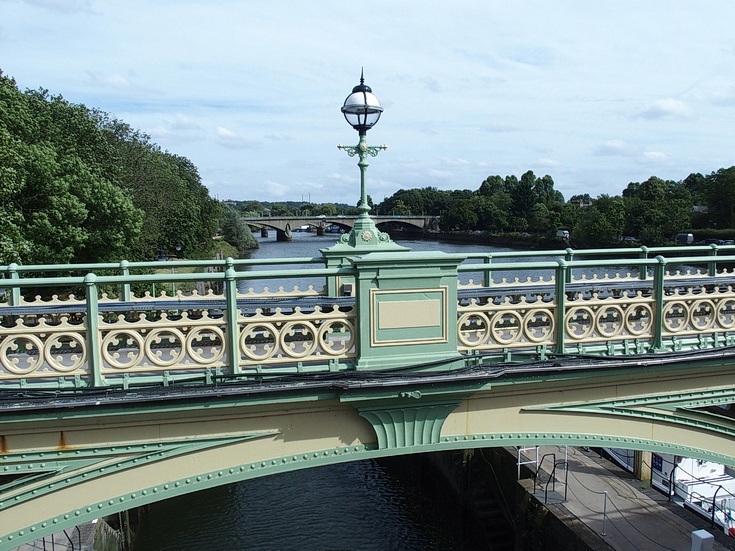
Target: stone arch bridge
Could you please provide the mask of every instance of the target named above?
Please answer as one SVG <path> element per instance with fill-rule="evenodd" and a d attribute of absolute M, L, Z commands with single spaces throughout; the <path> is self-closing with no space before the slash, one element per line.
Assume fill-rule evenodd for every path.
<path fill-rule="evenodd" d="M 267 237 L 267 229 L 276 229 L 278 240 L 286 240 L 291 232 L 303 226 L 310 226 L 316 228 L 318 232 L 324 232 L 325 228 L 332 226 L 337 227 L 346 232 L 352 229 L 358 216 L 306 216 L 284 217 L 244 217 L 243 221 L 252 226 L 260 227 L 264 237 Z M 386 215 L 384 216 L 371 216 L 372 219 L 378 227 L 383 226 L 389 223 L 410 229 L 425 231 L 439 229 L 439 216 L 402 216 Z"/>

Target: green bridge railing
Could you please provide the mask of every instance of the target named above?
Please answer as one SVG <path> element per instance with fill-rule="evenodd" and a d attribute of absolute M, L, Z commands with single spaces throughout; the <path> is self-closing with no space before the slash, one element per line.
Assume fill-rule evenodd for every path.
<path fill-rule="evenodd" d="M 326 257 L 254 260 L 190 261 L 28 266 L 0 266 L 0 388 L 80 388 L 117 386 L 125 388 L 141 384 L 216 383 L 230 379 L 357 370 L 447 370 L 483 362 L 528 361 L 563 354 L 627 355 L 735 345 L 735 247 L 696 247 L 539 251 L 459 254 L 395 252 L 336 258 Z"/>

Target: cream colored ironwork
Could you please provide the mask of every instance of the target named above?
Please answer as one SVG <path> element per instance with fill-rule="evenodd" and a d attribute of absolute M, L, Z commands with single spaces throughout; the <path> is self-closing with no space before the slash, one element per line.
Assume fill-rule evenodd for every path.
<path fill-rule="evenodd" d="M 223 301 L 223 296 L 210 291 L 205 294 L 167 295 L 165 291 L 155 297 L 147 292 L 141 297 L 131 296 L 131 301 L 139 307 L 150 301 L 152 309 L 141 312 L 105 312 L 98 315 L 101 373 L 106 377 L 124 374 L 138 375 L 157 372 L 183 372 L 206 368 L 224 368 L 231 364 L 225 354 L 226 325 L 221 314 L 222 305 L 208 310 L 207 299 Z M 244 369 L 261 362 L 277 364 L 351 358 L 355 353 L 355 312 L 353 307 L 346 312 L 336 307 L 328 311 L 316 305 L 307 313 L 298 308 L 259 308 L 252 312 L 238 314 L 239 366 Z M 89 375 L 86 316 L 60 311 L 83 311 L 85 303 L 72 296 L 64 301 L 55 296 L 50 301 L 22 301 L 20 306 L 56 306 L 56 312 L 18 315 L 12 326 L 3 328 L 0 344 L 0 379 L 49 379 Z M 305 290 L 284 291 L 282 287 L 275 293 L 267 291 L 239 294 L 238 299 L 296 298 L 320 295 L 310 286 Z M 99 304 L 112 304 L 119 301 L 102 294 Z M 181 309 L 184 298 L 189 304 L 186 309 Z M 202 301 L 193 309 L 191 301 Z"/>
<path fill-rule="evenodd" d="M 459 347 L 460 351 L 479 350 L 496 350 L 508 347 L 514 348 L 553 344 L 554 326 L 554 308 L 552 303 L 544 302 L 541 295 L 530 297 L 505 295 L 499 305 L 491 301 L 485 304 L 474 297 L 467 306 L 458 305 L 458 331 Z"/>
<path fill-rule="evenodd" d="M 80 315 L 62 311 L 67 306 L 70 312 L 84 307 L 84 301 L 80 301 L 71 295 L 66 299 L 61 299 L 54 294 L 50 300 L 44 301 L 38 295 L 31 301 L 21 298 L 19 306 L 24 307 L 56 307 L 60 309 L 43 314 L 27 314 L 14 317 L 11 324 L 4 326 L 0 340 L 0 379 L 16 379 L 20 377 L 31 379 L 85 375 L 87 370 L 86 328 Z M 0 305 L 7 306 L 7 302 Z"/>
<path fill-rule="evenodd" d="M 472 298 L 468 304 L 458 306 L 458 335 L 461 351 L 479 350 L 530 349 L 537 346 L 554 344 L 554 325 L 558 315 L 556 301 L 544 300 L 544 294 L 524 293 L 524 286 L 550 284 L 541 278 L 533 281 L 529 278 L 523 280 L 516 279 L 510 285 L 505 278 L 491 288 L 503 298 L 499 300 Z M 641 289 L 626 291 L 622 285 L 641 280 L 629 274 L 613 277 L 609 275 L 575 278 L 570 283 L 576 284 L 573 291 L 567 291 L 564 314 L 564 333 L 566 345 L 571 346 L 640 340 L 649 341 L 653 338 L 655 305 L 652 294 Z M 667 285 L 663 303 L 662 325 L 664 338 L 700 337 L 705 334 L 722 334 L 735 329 L 735 290 L 731 284 L 718 283 L 716 278 L 731 275 L 724 269 L 713 277 L 702 270 L 677 270 L 666 274 Z M 472 282 L 463 288 L 476 288 Z M 685 279 L 688 286 L 680 286 Z"/>

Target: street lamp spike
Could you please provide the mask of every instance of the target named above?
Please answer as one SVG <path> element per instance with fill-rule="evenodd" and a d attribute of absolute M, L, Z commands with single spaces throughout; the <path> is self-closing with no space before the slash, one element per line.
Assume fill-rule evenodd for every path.
<path fill-rule="evenodd" d="M 379 231 L 369 215 L 370 208 L 366 188 L 366 170 L 368 166 L 367 160 L 368 156 L 375 157 L 381 150 L 385 150 L 388 146 L 367 146 L 366 134 L 378 121 L 383 110 L 382 106 L 370 87 L 364 84 L 364 67 L 361 67 L 360 84 L 352 89 L 351 94 L 347 97 L 341 110 L 346 120 L 359 133 L 359 144 L 354 146 L 337 145 L 338 149 L 344 150 L 350 157 L 358 156 L 359 160 L 357 164 L 360 169 L 360 197 L 358 205 L 359 214 L 351 231 L 341 237 L 338 243 L 329 249 L 330 254 L 338 255 L 351 254 L 357 251 L 365 252 L 380 251 L 403 251 L 410 250 L 392 242 L 388 234 Z"/>

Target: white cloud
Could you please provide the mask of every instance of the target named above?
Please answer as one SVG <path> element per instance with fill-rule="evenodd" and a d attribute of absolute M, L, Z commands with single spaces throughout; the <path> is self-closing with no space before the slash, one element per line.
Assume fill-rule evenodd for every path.
<path fill-rule="evenodd" d="M 256 141 L 247 139 L 228 129 L 223 127 L 218 127 L 216 133 L 216 143 L 221 146 L 230 149 L 255 149 L 261 147 L 261 143 Z"/>
<path fill-rule="evenodd" d="M 597 146 L 593 150 L 593 155 L 598 156 L 621 156 L 628 157 L 636 155 L 633 147 L 626 143 L 620 140 L 611 140 Z"/>
<path fill-rule="evenodd" d="M 204 140 L 204 131 L 198 123 L 183 114 L 178 113 L 171 122 L 165 125 L 156 127 L 150 130 L 151 137 L 155 140 L 171 144 L 181 144 Z"/>
<path fill-rule="evenodd" d="M 648 152 L 644 152 L 644 156 L 648 159 L 655 160 L 662 160 L 667 158 L 667 155 L 665 153 L 656 151 L 646 151 Z"/>
<path fill-rule="evenodd" d="M 288 186 L 275 182 L 271 180 L 266 180 L 264 183 L 264 188 L 259 192 L 270 198 L 282 198 L 289 194 L 290 189 Z"/>
<path fill-rule="evenodd" d="M 651 103 L 638 114 L 639 117 L 653 120 L 660 119 L 669 119 L 684 118 L 690 116 L 691 110 L 688 105 L 681 101 L 671 98 L 667 98 Z"/>
<path fill-rule="evenodd" d="M 435 179 L 441 179 L 445 180 L 454 178 L 455 174 L 451 171 L 447 171 L 434 169 L 430 169 L 428 172 L 428 177 Z"/>

